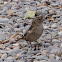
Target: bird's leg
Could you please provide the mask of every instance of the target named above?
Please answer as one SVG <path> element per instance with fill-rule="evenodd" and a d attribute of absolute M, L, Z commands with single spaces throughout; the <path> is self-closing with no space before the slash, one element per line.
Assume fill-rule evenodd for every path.
<path fill-rule="evenodd" d="M 32 45 L 30 41 L 30 48 L 32 51 Z"/>
<path fill-rule="evenodd" d="M 39 45 L 37 41 L 34 47 L 36 48 L 33 50 L 39 50 Z"/>
<path fill-rule="evenodd" d="M 39 46 L 38 41 L 36 45 L 36 50 L 39 50 Z"/>

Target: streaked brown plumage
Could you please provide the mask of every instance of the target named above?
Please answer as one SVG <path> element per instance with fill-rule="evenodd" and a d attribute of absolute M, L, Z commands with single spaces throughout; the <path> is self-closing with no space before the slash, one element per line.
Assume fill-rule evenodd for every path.
<path fill-rule="evenodd" d="M 43 32 L 43 28 L 42 21 L 43 23 L 43 18 L 44 17 L 40 16 L 38 17 L 37 17 L 33 19 L 31 27 L 30 27 L 26 33 L 22 38 L 23 39 L 30 42 L 30 43 L 37 40 L 37 38 L 38 40 L 40 36 L 41 36 Z"/>

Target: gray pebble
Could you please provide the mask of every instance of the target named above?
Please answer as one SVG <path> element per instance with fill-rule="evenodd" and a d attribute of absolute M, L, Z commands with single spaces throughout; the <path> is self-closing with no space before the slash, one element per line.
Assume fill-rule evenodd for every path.
<path fill-rule="evenodd" d="M 6 23 L 10 20 L 8 18 L 0 18 L 0 23 Z"/>
<path fill-rule="evenodd" d="M 41 60 L 48 60 L 48 57 L 44 55 L 39 55 L 41 56 L 36 56 L 36 59 Z"/>
<path fill-rule="evenodd" d="M 4 62 L 3 61 L 0 57 L 0 62 Z"/>
<path fill-rule="evenodd" d="M 2 55 L 1 58 L 2 59 L 6 59 L 7 58 L 7 54 L 6 53 Z"/>
<path fill-rule="evenodd" d="M 14 62 L 15 59 L 12 57 L 10 56 L 6 58 L 5 61 L 8 62 Z"/>

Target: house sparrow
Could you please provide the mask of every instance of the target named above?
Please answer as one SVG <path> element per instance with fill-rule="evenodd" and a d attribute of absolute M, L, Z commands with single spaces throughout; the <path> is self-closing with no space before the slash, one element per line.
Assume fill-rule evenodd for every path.
<path fill-rule="evenodd" d="M 34 18 L 32 22 L 32 25 L 31 26 L 22 38 L 23 39 L 30 42 L 30 45 L 31 43 L 31 42 L 35 41 L 36 43 L 37 38 L 38 40 L 41 35 L 42 35 L 43 31 L 43 27 L 42 23 L 44 19 L 43 18 L 42 16 L 37 16 L 39 17 Z M 37 47 L 37 49 L 35 45 L 36 50 L 39 48 Z M 37 45 L 38 47 L 38 44 L 36 44 Z M 31 45 L 31 46 L 32 46 L 33 45 Z"/>

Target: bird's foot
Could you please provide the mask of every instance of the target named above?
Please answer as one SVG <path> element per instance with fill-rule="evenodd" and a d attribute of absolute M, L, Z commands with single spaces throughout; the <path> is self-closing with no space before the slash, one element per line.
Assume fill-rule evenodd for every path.
<path fill-rule="evenodd" d="M 34 51 L 39 50 L 39 49 L 38 45 L 35 45 Z"/>
<path fill-rule="evenodd" d="M 34 46 L 34 48 L 35 46 L 34 51 L 39 50 L 39 44 L 37 42 Z"/>

